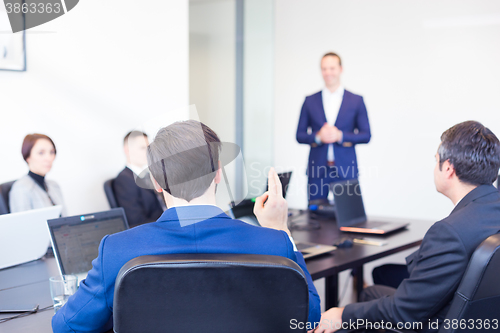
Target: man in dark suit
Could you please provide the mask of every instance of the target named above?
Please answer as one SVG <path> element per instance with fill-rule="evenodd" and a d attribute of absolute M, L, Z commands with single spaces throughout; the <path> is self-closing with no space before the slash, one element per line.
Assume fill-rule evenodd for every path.
<path fill-rule="evenodd" d="M 130 228 L 146 223 L 155 221 L 160 217 L 164 210 L 162 207 L 162 203 L 163 198 L 159 197 L 152 189 L 152 183 L 149 187 L 150 189 L 144 188 L 137 185 L 137 177 L 142 176 L 144 182 L 150 182 L 149 175 L 143 176 L 142 171 L 147 168 L 147 162 L 146 151 L 148 144 L 148 137 L 144 132 L 132 131 L 127 134 L 124 139 L 124 150 L 127 162 L 127 166 L 118 175 L 113 182 L 113 188 L 118 205 L 124 208 Z"/>
<path fill-rule="evenodd" d="M 337 181 L 358 178 L 358 170 L 355 145 L 369 142 L 371 137 L 370 127 L 366 108 L 362 97 L 345 90 L 340 81 L 340 77 L 342 73 L 342 66 L 340 57 L 334 53 L 326 53 L 321 60 L 321 72 L 326 86 L 323 90 L 306 98 L 302 107 L 296 135 L 297 142 L 311 145 L 307 171 L 308 177 L 308 200 L 327 199 L 329 191 L 329 183 Z"/>
<path fill-rule="evenodd" d="M 397 289 L 375 285 L 364 290 L 361 296 L 363 302 L 348 305 L 344 308 L 332 308 L 323 314 L 321 326 L 314 332 L 335 332 L 343 323 L 343 328 L 359 319 L 374 323 L 390 322 L 396 327 L 397 323 L 408 323 L 422 326 L 405 326 L 424 332 L 437 332 L 450 307 L 451 302 L 466 269 L 471 256 L 480 243 L 490 236 L 500 232 L 500 194 L 492 184 L 497 178 L 500 165 L 500 143 L 497 137 L 487 128 L 475 121 L 468 121 L 456 125 L 444 132 L 441 137 L 441 143 L 436 154 L 436 166 L 434 172 L 434 180 L 437 191 L 449 198 L 455 207 L 449 216 L 433 225 L 426 234 L 419 249 L 406 259 L 409 277 L 401 281 Z"/>
<path fill-rule="evenodd" d="M 148 163 L 156 190 L 164 195 L 168 208 L 156 222 L 145 224 L 129 230 L 104 237 L 100 243 L 98 257 L 92 263 L 93 267 L 77 291 L 57 312 L 51 321 L 54 333 L 67 332 L 104 332 L 111 329 L 112 323 L 114 288 L 116 277 L 121 267 L 130 260 L 139 256 L 178 253 L 233 253 L 274 255 L 288 258 L 296 262 L 303 271 L 309 288 L 309 322 L 317 322 L 320 317 L 320 300 L 302 256 L 295 246 L 287 225 L 288 216 L 287 203 L 283 197 L 280 179 L 272 167 L 268 174 L 269 190 L 255 201 L 254 213 L 262 227 L 251 225 L 241 221 L 232 219 L 216 206 L 216 188 L 222 178 L 222 161 L 231 159 L 219 156 L 230 150 L 223 150 L 218 136 L 207 126 L 197 121 L 191 120 L 175 123 L 160 130 L 148 148 Z"/>

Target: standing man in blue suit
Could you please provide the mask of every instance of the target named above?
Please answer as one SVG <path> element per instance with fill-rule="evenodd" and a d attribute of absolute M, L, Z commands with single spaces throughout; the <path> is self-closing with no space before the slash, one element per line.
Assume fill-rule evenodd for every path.
<path fill-rule="evenodd" d="M 157 191 L 163 194 L 168 208 L 156 222 L 144 224 L 128 230 L 104 237 L 99 246 L 98 257 L 92 262 L 93 266 L 86 279 L 81 282 L 78 290 L 55 315 L 51 321 L 54 333 L 67 332 L 104 332 L 112 328 L 114 286 L 117 275 L 122 266 L 130 260 L 139 256 L 180 253 L 230 253 L 275 255 L 288 258 L 298 263 L 305 275 L 309 291 L 309 322 L 314 323 L 320 320 L 320 300 L 302 256 L 297 250 L 287 226 L 288 213 L 286 200 L 282 197 L 282 188 L 277 174 L 272 167 L 269 173 L 269 190 L 256 199 L 254 212 L 262 227 L 254 226 L 241 221 L 232 219 L 216 206 L 215 189 L 222 179 L 221 162 L 221 144 L 217 134 L 205 125 L 197 121 L 191 120 L 175 123 L 160 130 L 153 141 L 148 147 L 148 163 L 154 185 Z"/>
<path fill-rule="evenodd" d="M 340 81 L 342 70 L 341 58 L 336 53 L 326 53 L 321 60 L 321 71 L 326 87 L 321 91 L 306 97 L 301 112 L 297 130 L 296 138 L 299 143 L 311 145 L 307 172 L 308 176 L 308 189 L 309 201 L 319 199 L 327 199 L 330 183 L 346 179 L 353 179 L 358 177 L 358 169 L 355 148 L 355 144 L 368 143 L 371 137 L 370 127 L 366 108 L 362 97 L 345 90 Z"/>

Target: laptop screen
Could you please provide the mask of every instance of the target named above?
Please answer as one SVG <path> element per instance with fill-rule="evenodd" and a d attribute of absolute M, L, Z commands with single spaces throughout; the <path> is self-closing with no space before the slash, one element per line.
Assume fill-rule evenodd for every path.
<path fill-rule="evenodd" d="M 61 274 L 79 274 L 88 272 L 92 267 L 92 262 L 98 255 L 98 249 L 100 242 L 104 236 L 123 231 L 128 229 L 128 224 L 122 207 L 108 211 L 86 215 L 69 217 L 51 220 L 48 221 L 51 236 L 55 254 L 61 269 Z"/>
<path fill-rule="evenodd" d="M 332 183 L 331 188 L 333 194 L 336 210 L 336 216 L 338 227 L 348 226 L 352 226 L 356 224 L 366 222 L 367 219 L 364 207 L 360 188 L 358 180 L 353 179 L 340 182 Z"/>

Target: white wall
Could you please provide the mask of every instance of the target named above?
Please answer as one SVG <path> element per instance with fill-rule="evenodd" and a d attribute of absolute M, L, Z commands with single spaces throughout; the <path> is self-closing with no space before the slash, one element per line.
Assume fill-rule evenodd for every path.
<path fill-rule="evenodd" d="M 261 195 L 265 190 L 268 167 L 273 165 L 274 159 L 273 141 L 274 137 L 274 77 L 274 0 L 251 0 L 244 3 L 244 35 L 243 104 L 244 136 L 243 141 L 244 145 L 243 149 L 245 160 L 249 197 Z"/>
<path fill-rule="evenodd" d="M 189 58 L 190 75 L 189 86 L 189 98 L 191 103 L 196 105 L 200 120 L 216 131 L 222 141 L 234 142 L 235 136 L 235 0 L 190 0 L 189 5 L 189 43 L 190 47 Z"/>
<path fill-rule="evenodd" d="M 236 54 L 236 0 L 189 0 L 190 52 L 190 102 L 196 105 L 201 120 L 217 132 L 223 141 L 235 142 L 236 132 L 235 124 Z M 266 175 L 262 171 L 273 163 L 273 101 L 274 31 L 274 2 L 269 0 L 245 0 L 244 9 L 243 29 L 244 39 L 243 56 L 244 60 L 243 77 L 243 109 L 244 135 L 242 151 L 243 152 L 247 179 L 241 181 L 248 186 L 248 196 L 256 196 L 262 194 L 266 181 Z M 235 183 L 235 168 L 227 168 L 230 183 Z M 237 197 L 236 185 L 233 190 Z"/>
<path fill-rule="evenodd" d="M 319 67 L 320 56 L 329 51 L 339 52 L 344 66 L 343 82 L 347 89 L 364 96 L 372 128 L 372 139 L 369 145 L 357 145 L 358 161 L 362 171 L 361 181 L 367 213 L 372 215 L 405 217 L 438 220 L 449 214 L 453 207 L 450 201 L 435 191 L 433 180 L 434 157 L 443 131 L 459 122 L 472 119 L 480 121 L 500 136 L 500 79 L 500 42 L 500 1 L 464 0 L 455 1 L 339 0 L 276 0 L 275 69 L 275 165 L 289 167 L 296 169 L 290 189 L 289 203 L 290 207 L 305 207 L 307 198 L 305 168 L 310 147 L 296 143 L 295 134 L 301 106 L 306 95 L 319 91 L 323 84 Z"/>
<path fill-rule="evenodd" d="M 235 142 L 235 76 L 235 44 L 236 40 L 235 23 L 235 17 L 236 9 L 234 0 L 189 0 L 189 7 L 189 94 L 190 104 L 195 104 L 200 120 L 217 133 L 222 142 Z M 234 162 L 224 167 L 231 191 L 236 195 L 236 163 Z M 219 204 L 223 203 L 226 197 L 221 193 L 227 189 L 225 185 L 218 187 L 217 198 Z M 227 199 L 224 204 L 228 204 L 231 200 Z M 233 198 L 237 201 L 242 198 Z"/>
<path fill-rule="evenodd" d="M 20 153 L 22 140 L 27 133 L 38 132 L 47 134 L 55 141 L 58 153 L 52 170 L 46 177 L 57 181 L 62 188 L 69 214 L 77 214 L 109 209 L 102 187 L 104 180 L 115 176 L 124 166 L 125 160 L 122 148 L 123 136 L 129 131 L 154 116 L 188 106 L 188 0 L 151 1 L 110 0 L 106 1 L 88 0 L 81 2 L 69 13 L 51 22 L 27 31 L 27 73 L 0 72 L 0 137 L 1 143 L 0 182 L 13 180 L 27 173 L 28 169 Z"/>

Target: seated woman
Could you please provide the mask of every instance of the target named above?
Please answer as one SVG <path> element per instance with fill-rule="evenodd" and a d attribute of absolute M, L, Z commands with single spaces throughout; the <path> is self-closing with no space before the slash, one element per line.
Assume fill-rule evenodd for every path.
<path fill-rule="evenodd" d="M 62 194 L 59 186 L 56 182 L 45 179 L 46 174 L 51 170 L 56 154 L 56 148 L 52 140 L 47 135 L 36 134 L 28 134 L 24 139 L 22 147 L 22 154 L 29 167 L 29 173 L 15 182 L 12 187 L 9 196 L 9 201 L 10 209 L 12 213 L 58 205 L 63 205 L 62 216 L 66 215 Z"/>

